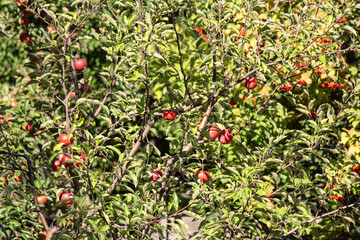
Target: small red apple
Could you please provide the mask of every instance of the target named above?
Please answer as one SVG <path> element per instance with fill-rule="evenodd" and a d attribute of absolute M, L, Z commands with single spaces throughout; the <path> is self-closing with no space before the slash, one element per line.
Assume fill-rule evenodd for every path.
<path fill-rule="evenodd" d="M 17 101 L 15 99 L 11 99 L 13 100 L 10 100 L 10 105 L 14 108 L 18 107 L 17 106 Z"/>
<path fill-rule="evenodd" d="M 19 36 L 20 41 L 27 44 L 30 43 L 31 39 L 31 37 L 27 34 L 29 33 L 23 32 L 24 33 L 20 34 L 20 38 Z"/>
<path fill-rule="evenodd" d="M 257 85 L 257 79 L 254 77 L 247 77 L 246 79 L 245 77 L 244 84 L 247 89 L 254 89 Z"/>
<path fill-rule="evenodd" d="M 209 182 L 210 178 L 210 176 L 209 172 L 205 171 L 202 171 L 198 170 L 195 175 L 197 176 L 202 183 L 206 183 Z"/>
<path fill-rule="evenodd" d="M 164 110 L 163 113 L 163 117 L 165 120 L 169 120 L 173 121 L 175 118 L 177 114 L 174 110 Z"/>
<path fill-rule="evenodd" d="M 18 176 L 14 173 L 13 179 L 18 182 L 22 182 L 22 176 L 20 176 L 22 175 Z"/>
<path fill-rule="evenodd" d="M 211 139 L 215 139 L 217 137 L 219 132 L 216 126 L 212 126 L 211 128 L 210 126 L 209 133 Z"/>
<path fill-rule="evenodd" d="M 224 144 L 228 144 L 232 142 L 233 138 L 233 136 L 232 132 L 228 129 L 225 129 L 221 131 L 220 132 L 218 136 L 218 140 L 219 138 L 220 143 Z"/>
<path fill-rule="evenodd" d="M 86 84 L 82 85 L 83 86 L 79 89 L 82 93 L 86 92 L 84 93 L 91 93 L 92 91 L 92 89 L 90 85 Z"/>
<path fill-rule="evenodd" d="M 27 0 L 16 0 L 16 3 L 19 8 L 24 8 L 25 7 L 23 3 L 27 2 L 25 1 Z"/>
<path fill-rule="evenodd" d="M 236 106 L 237 103 L 234 98 L 230 98 L 232 99 L 229 101 L 229 103 L 232 107 Z"/>
<path fill-rule="evenodd" d="M 86 159 L 83 153 L 80 153 L 79 156 L 82 160 L 83 158 L 84 163 L 86 160 Z M 75 165 L 76 166 L 82 165 L 83 162 L 78 162 L 74 163 Z"/>
<path fill-rule="evenodd" d="M 47 200 L 46 196 L 39 196 L 37 199 L 39 203 L 46 204 Z"/>
<path fill-rule="evenodd" d="M 71 192 L 68 192 L 64 191 L 66 192 L 61 192 L 59 196 L 56 199 L 57 202 L 60 202 L 58 201 L 69 199 L 69 200 L 62 204 L 65 205 L 69 205 L 73 203 L 74 202 L 70 199 L 72 194 L 73 195 L 75 195 Z"/>
<path fill-rule="evenodd" d="M 163 176 L 163 174 L 161 170 L 159 169 L 154 169 L 151 171 L 151 175 L 150 178 L 154 181 L 155 181 L 161 177 Z"/>
<path fill-rule="evenodd" d="M 31 23 L 29 19 L 30 18 L 28 18 L 24 16 L 22 17 L 21 18 L 21 24 L 25 25 L 26 26 L 30 24 Z"/>
<path fill-rule="evenodd" d="M 23 12 L 23 16 L 28 18 L 33 16 L 33 13 L 29 11 L 24 10 Z"/>
<path fill-rule="evenodd" d="M 358 174 L 359 176 L 360 174 L 360 165 L 357 165 L 353 167 L 352 170 L 354 172 Z"/>
<path fill-rule="evenodd" d="M 31 122 L 28 122 L 27 127 L 26 125 L 25 130 L 30 131 L 34 130 L 33 129 L 33 126 Z"/>
<path fill-rule="evenodd" d="M 76 70 L 81 71 L 85 68 L 83 67 L 87 67 L 87 63 L 85 59 L 79 59 L 75 61 L 74 64 Z"/>
<path fill-rule="evenodd" d="M 61 169 L 61 162 L 58 160 L 54 160 L 52 163 L 51 167 L 52 171 L 57 171 Z"/>
<path fill-rule="evenodd" d="M 68 168 L 73 166 L 75 164 L 73 163 L 67 163 L 65 162 L 71 159 L 71 157 L 67 155 L 64 155 L 61 159 L 61 163 L 64 164 L 65 167 L 69 167 Z"/>
<path fill-rule="evenodd" d="M 73 139 L 74 140 L 72 136 L 69 140 L 68 134 L 61 134 L 59 137 L 58 141 L 60 142 L 58 143 L 64 143 L 63 146 L 67 146 L 73 143 Z"/>
<path fill-rule="evenodd" d="M 344 197 L 332 196 L 331 198 L 340 202 L 343 203 L 345 202 L 345 198 Z"/>
<path fill-rule="evenodd" d="M 1 177 L 0 179 L 5 183 L 3 184 L 7 184 L 7 179 L 5 177 Z"/>

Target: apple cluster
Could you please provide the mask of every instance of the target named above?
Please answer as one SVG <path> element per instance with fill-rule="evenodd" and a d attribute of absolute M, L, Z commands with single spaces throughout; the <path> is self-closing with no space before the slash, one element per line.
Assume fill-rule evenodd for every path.
<path fill-rule="evenodd" d="M 58 160 L 54 160 L 52 163 L 51 168 L 53 171 L 57 171 L 61 169 L 61 165 L 63 165 L 68 168 L 72 167 L 73 165 L 77 166 L 82 165 L 82 162 L 77 162 L 73 163 L 68 161 L 72 159 L 71 157 L 67 155 L 63 155 L 60 161 Z M 72 144 L 73 144 L 74 139 L 72 136 L 70 139 L 68 134 L 61 134 L 59 137 L 58 142 L 64 144 L 61 146 L 68 146 Z M 82 153 L 81 152 L 78 156 L 84 161 L 86 161 L 85 155 Z"/>
<path fill-rule="evenodd" d="M 345 85 L 344 84 L 340 84 L 339 86 L 339 84 L 334 82 L 331 82 L 327 83 L 329 82 L 325 82 L 320 85 L 324 88 L 341 88 Z"/>

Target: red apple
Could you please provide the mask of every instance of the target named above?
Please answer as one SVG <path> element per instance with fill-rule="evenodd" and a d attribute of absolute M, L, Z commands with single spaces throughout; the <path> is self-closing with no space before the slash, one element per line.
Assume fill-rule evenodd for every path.
<path fill-rule="evenodd" d="M 68 134 L 61 134 L 59 137 L 58 141 L 60 142 L 58 143 L 64 143 L 63 146 L 67 146 L 73 143 L 73 139 L 74 140 L 72 136 L 71 139 L 69 139 Z"/>
<path fill-rule="evenodd" d="M 87 67 L 87 63 L 85 59 L 79 59 L 75 61 L 74 64 L 76 70 L 81 71 L 85 68 L 83 67 Z"/>
<path fill-rule="evenodd" d="M 33 16 L 33 13 L 29 11 L 24 10 L 23 12 L 23 16 L 28 18 Z"/>
<path fill-rule="evenodd" d="M 23 42 L 27 44 L 30 43 L 31 39 L 31 37 L 27 34 L 29 33 L 23 32 L 20 36 L 19 38 L 21 42 Z"/>
<path fill-rule="evenodd" d="M 224 144 L 228 144 L 232 142 L 233 138 L 233 136 L 232 132 L 228 129 L 225 129 L 221 131 L 220 132 L 218 136 L 218 140 L 219 138 L 220 143 Z"/>
<path fill-rule="evenodd" d="M 39 203 L 46 204 L 47 200 L 46 196 L 39 196 L 37 199 Z"/>
<path fill-rule="evenodd" d="M 150 178 L 154 181 L 155 181 L 161 177 L 163 176 L 163 174 L 161 170 L 159 169 L 154 169 L 151 171 L 151 175 Z"/>
<path fill-rule="evenodd" d="M 84 93 L 91 93 L 92 91 L 92 89 L 90 85 L 86 84 L 82 85 L 83 86 L 79 89 L 82 93 L 86 92 Z"/>
<path fill-rule="evenodd" d="M 61 163 L 64 164 L 65 167 L 71 167 L 75 164 L 73 163 L 67 163 L 65 162 L 71 159 L 71 157 L 67 155 L 64 155 L 61 159 Z"/>
<path fill-rule="evenodd" d="M 344 203 L 345 199 L 344 197 L 332 196 L 331 198 L 338 201 L 342 203 Z"/>
<path fill-rule="evenodd" d="M 75 195 L 71 192 L 68 192 L 64 191 L 66 192 L 61 192 L 59 196 L 56 199 L 57 202 L 63 200 L 69 199 L 69 200 L 62 204 L 65 205 L 69 205 L 73 203 L 74 202 L 70 199 L 71 197 L 71 195 Z"/>
<path fill-rule="evenodd" d="M 61 169 L 61 162 L 58 160 L 54 160 L 52 163 L 51 167 L 52 171 L 59 171 L 57 170 Z"/>
<path fill-rule="evenodd" d="M 25 8 L 24 3 L 27 1 L 25 0 L 16 0 L 16 3 L 19 8 Z"/>
<path fill-rule="evenodd" d="M 18 182 L 22 182 L 22 176 L 20 176 L 22 175 L 18 176 L 14 173 L 13 179 Z"/>
<path fill-rule="evenodd" d="M 206 183 L 209 182 L 210 178 L 210 174 L 206 171 L 202 171 L 198 170 L 195 175 L 197 176 L 202 183 Z"/>
<path fill-rule="evenodd" d="M 212 126 L 211 128 L 210 126 L 209 133 L 211 139 L 215 139 L 218 135 L 218 133 L 219 133 L 217 128 L 216 126 Z"/>
<path fill-rule="evenodd" d="M 10 100 L 10 105 L 14 108 L 18 107 L 17 106 L 17 101 L 15 99 L 11 99 L 13 100 Z"/>
<path fill-rule="evenodd" d="M 30 18 L 28 18 L 24 16 L 22 17 L 21 18 L 21 24 L 25 25 L 26 26 L 30 24 L 31 23 L 29 19 Z"/>
<path fill-rule="evenodd" d="M 84 163 L 86 160 L 86 159 L 83 153 L 80 153 L 79 156 L 82 160 L 83 158 Z M 78 162 L 74 163 L 75 165 L 76 166 L 82 165 L 83 162 Z"/>
<path fill-rule="evenodd" d="M 232 107 L 236 106 L 237 103 L 234 98 L 230 98 L 232 99 L 229 101 L 229 103 Z"/>
<path fill-rule="evenodd" d="M 352 170 L 354 172 L 358 174 L 359 176 L 360 174 L 360 165 L 357 165 L 353 167 Z"/>
<path fill-rule="evenodd" d="M 27 127 L 26 125 L 25 130 L 30 131 L 34 130 L 33 129 L 33 126 L 31 122 L 28 122 Z"/>
<path fill-rule="evenodd" d="M 244 84 L 247 89 L 254 89 L 257 85 L 257 79 L 253 77 L 247 77 L 246 79 L 245 77 Z"/>
<path fill-rule="evenodd" d="M 164 110 L 163 113 L 163 118 L 166 120 L 172 120 L 170 121 L 174 120 L 177 114 L 176 113 L 174 110 Z"/>
<path fill-rule="evenodd" d="M 5 183 L 3 184 L 7 184 L 7 179 L 5 177 L 1 177 L 0 179 Z"/>

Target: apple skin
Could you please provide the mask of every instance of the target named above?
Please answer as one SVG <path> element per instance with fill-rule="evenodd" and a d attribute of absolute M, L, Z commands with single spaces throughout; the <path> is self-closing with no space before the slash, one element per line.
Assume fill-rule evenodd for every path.
<path fill-rule="evenodd" d="M 219 138 L 220 143 L 225 144 L 229 144 L 231 143 L 233 139 L 233 135 L 231 131 L 229 129 L 225 129 L 221 131 L 220 132 L 218 136 L 218 140 Z"/>
<path fill-rule="evenodd" d="M 5 177 L 1 177 L 0 179 L 4 182 L 5 186 L 7 183 L 7 179 Z"/>
<path fill-rule="evenodd" d="M 69 198 L 72 196 L 70 195 L 75 195 L 71 192 L 64 191 L 63 193 L 62 191 L 56 199 L 57 202 L 59 202 L 59 201 L 68 199 L 70 200 L 66 201 L 65 203 L 62 204 L 65 205 L 69 205 L 73 203 L 74 202 L 70 199 Z"/>
<path fill-rule="evenodd" d="M 16 0 L 16 3 L 19 8 L 24 8 L 23 3 L 27 2 L 25 1 L 27 0 Z"/>
<path fill-rule="evenodd" d="M 39 203 L 41 203 L 45 205 L 47 201 L 47 200 L 46 196 L 39 196 L 37 199 Z"/>
<path fill-rule="evenodd" d="M 69 139 L 68 134 L 61 134 L 59 137 L 58 141 L 60 142 L 58 143 L 64 143 L 63 146 L 67 146 L 73 143 L 74 138 L 72 136 L 71 139 Z"/>
<path fill-rule="evenodd" d="M 244 84 L 247 89 L 254 89 L 257 85 L 257 79 L 254 77 L 247 77 L 246 79 L 245 77 Z"/>
<path fill-rule="evenodd" d="M 352 172 L 354 172 L 358 174 L 359 176 L 360 174 L 360 165 L 357 165 L 352 168 Z"/>
<path fill-rule="evenodd" d="M 42 231 L 37 234 L 37 238 L 40 240 L 46 240 L 46 235 L 48 234 L 44 231 Z"/>
<path fill-rule="evenodd" d="M 163 113 L 163 117 L 166 121 L 167 120 L 173 121 L 177 115 L 177 113 L 173 110 L 164 110 Z"/>
<path fill-rule="evenodd" d="M 82 85 L 83 86 L 79 89 L 82 93 L 86 92 L 84 93 L 91 93 L 92 91 L 92 89 L 90 85 L 86 84 Z"/>
<path fill-rule="evenodd" d="M 346 202 L 345 201 L 345 198 L 344 197 L 332 196 L 331 198 L 336 200 L 342 203 Z"/>
<path fill-rule="evenodd" d="M 195 175 L 197 176 L 202 183 L 206 183 L 209 182 L 210 178 L 210 176 L 209 172 L 205 171 L 202 171 L 198 170 Z"/>
<path fill-rule="evenodd" d="M 73 166 L 75 164 L 73 163 L 66 163 L 66 161 L 71 159 L 71 157 L 67 155 L 65 155 L 61 158 L 61 162 L 64 166 L 69 168 Z"/>
<path fill-rule="evenodd" d="M 18 182 L 22 182 L 22 176 L 20 176 L 22 175 L 18 176 L 14 173 L 13 179 Z"/>
<path fill-rule="evenodd" d="M 21 40 L 19 41 L 27 44 L 31 42 L 31 37 L 27 34 L 29 33 L 24 32 L 20 35 L 19 39 Z"/>
<path fill-rule="evenodd" d="M 33 13 L 29 11 L 24 10 L 23 12 L 23 16 L 28 18 L 33 16 Z"/>
<path fill-rule="evenodd" d="M 153 182 L 157 181 L 161 176 L 162 178 L 163 174 L 161 170 L 156 168 L 157 169 L 153 169 L 151 172 L 151 176 L 149 177 L 153 180 L 151 181 L 155 181 Z"/>
<path fill-rule="evenodd" d="M 83 159 L 84 163 L 86 160 L 86 159 L 83 153 L 80 153 L 78 156 L 82 159 Z M 76 166 L 82 165 L 82 162 L 78 162 L 74 163 L 75 165 Z"/>
<path fill-rule="evenodd" d="M 85 59 L 77 59 L 79 60 L 75 60 L 74 64 L 75 68 L 77 71 L 82 71 L 86 66 L 87 68 L 87 63 Z"/>
<path fill-rule="evenodd" d="M 10 104 L 13 108 L 17 108 L 17 101 L 15 99 L 11 99 L 13 100 L 10 100 Z"/>
<path fill-rule="evenodd" d="M 52 171 L 57 171 L 61 169 L 61 162 L 58 160 L 54 160 L 52 163 L 51 167 Z"/>
<path fill-rule="evenodd" d="M 21 18 L 21 24 L 25 25 L 26 26 L 30 24 L 31 23 L 29 19 L 30 18 L 28 18 L 24 16 L 22 17 Z"/>
<path fill-rule="evenodd" d="M 34 130 L 33 129 L 33 126 L 31 122 L 28 122 L 27 127 L 26 125 L 25 130 L 30 131 Z"/>
<path fill-rule="evenodd" d="M 237 103 L 234 98 L 230 98 L 232 99 L 229 101 L 229 104 L 233 107 L 235 107 Z"/>
<path fill-rule="evenodd" d="M 214 139 L 218 136 L 219 132 L 216 126 L 212 126 L 211 128 L 210 126 L 209 133 L 211 139 Z"/>

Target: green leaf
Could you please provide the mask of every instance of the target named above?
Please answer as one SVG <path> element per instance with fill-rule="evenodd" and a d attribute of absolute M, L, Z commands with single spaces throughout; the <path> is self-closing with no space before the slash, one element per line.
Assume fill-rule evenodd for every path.
<path fill-rule="evenodd" d="M 57 150 L 61 149 L 64 144 L 65 143 L 59 143 L 55 145 L 53 149 L 53 151 L 57 151 Z"/>
<path fill-rule="evenodd" d="M 326 56 L 325 55 L 321 55 L 320 54 L 319 59 L 322 63 L 326 64 Z"/>
<path fill-rule="evenodd" d="M 101 227 L 99 231 L 100 232 L 105 232 L 109 230 L 110 228 L 110 226 L 108 225 L 104 225 L 106 226 Z"/>

